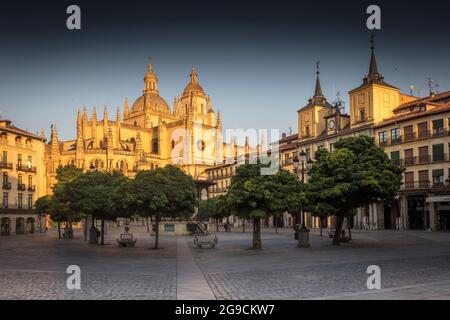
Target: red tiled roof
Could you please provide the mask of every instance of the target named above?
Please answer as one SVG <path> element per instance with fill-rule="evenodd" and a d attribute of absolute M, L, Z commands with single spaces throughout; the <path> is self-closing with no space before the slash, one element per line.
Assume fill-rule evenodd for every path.
<path fill-rule="evenodd" d="M 450 103 L 444 104 L 426 103 L 429 104 L 437 105 L 438 107 L 434 109 L 426 111 L 416 111 L 401 115 L 389 118 L 385 120 L 381 123 L 374 126 L 376 128 L 378 128 L 397 123 L 422 117 L 441 113 L 450 111 Z"/>
<path fill-rule="evenodd" d="M 401 110 L 406 108 L 413 107 L 421 103 L 425 103 L 429 104 L 442 102 L 446 102 L 450 101 L 450 90 L 441 93 L 435 94 L 435 95 L 422 98 L 415 100 L 402 104 L 393 110 L 395 111 L 393 112 Z"/>

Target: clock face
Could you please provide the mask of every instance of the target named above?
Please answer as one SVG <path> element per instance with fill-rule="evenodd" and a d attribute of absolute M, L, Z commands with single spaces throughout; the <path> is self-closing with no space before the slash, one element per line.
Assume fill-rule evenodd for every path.
<path fill-rule="evenodd" d="M 328 123 L 329 130 L 330 129 L 334 129 L 335 127 L 335 121 L 334 120 L 330 120 Z"/>

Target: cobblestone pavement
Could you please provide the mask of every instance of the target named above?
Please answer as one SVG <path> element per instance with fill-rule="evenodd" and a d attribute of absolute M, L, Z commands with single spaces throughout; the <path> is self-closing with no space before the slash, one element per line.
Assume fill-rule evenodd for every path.
<path fill-rule="evenodd" d="M 331 246 L 329 239 L 319 237 L 316 231 L 312 232 L 311 241 L 312 247 L 307 249 L 294 247 L 296 243 L 292 238 L 292 233 L 285 231 L 278 235 L 267 233 L 263 234 L 263 252 L 251 252 L 243 243 L 251 244 L 250 235 L 241 235 L 221 234 L 222 246 L 212 253 L 195 252 L 196 259 L 218 299 L 450 299 L 450 233 L 404 232 L 385 231 L 363 232 L 353 232 L 354 243 L 336 247 Z M 373 264 L 381 267 L 381 290 L 368 290 L 366 284 L 369 275 L 366 271 L 368 266 Z"/>
<path fill-rule="evenodd" d="M 280 229 L 278 235 L 271 229 L 262 229 L 263 251 L 250 250 L 251 234 L 242 232 L 218 233 L 219 243 L 215 250 L 187 249 L 186 243 L 191 244 L 191 238 L 161 237 L 161 250 L 151 249 L 153 241 L 144 228 L 135 226 L 131 229 L 138 239 L 137 248 L 119 248 L 114 241 L 121 229 L 111 228 L 106 239 L 108 246 L 89 246 L 78 232 L 75 240 L 58 240 L 54 231 L 44 234 L 0 237 L 0 299 L 177 299 L 177 284 L 192 282 L 181 278 L 177 280 L 183 274 L 194 274 L 196 279 L 192 281 L 197 296 L 203 296 L 204 287 L 218 299 L 450 299 L 450 233 L 410 231 L 406 232 L 387 231 L 353 232 L 353 243 L 332 247 L 330 238 L 320 237 L 317 231 L 311 231 L 311 249 L 297 248 L 291 230 Z M 81 290 L 67 290 L 66 285 L 66 268 L 70 265 L 81 266 L 82 276 Z M 367 290 L 367 266 L 374 264 L 381 268 L 381 290 Z M 182 296 L 186 299 L 186 290 Z"/>
<path fill-rule="evenodd" d="M 0 299 L 176 299 L 176 244 L 174 238 L 161 238 L 161 250 L 148 249 L 154 244 L 147 233 L 143 230 L 137 230 L 138 248 L 119 248 L 114 242 L 120 229 L 111 231 L 105 242 L 111 243 L 102 247 L 89 245 L 82 240 L 82 235 L 78 234 L 78 239 L 70 240 L 58 240 L 56 233 L 4 237 L 0 238 L 0 295 Z M 65 269 L 70 265 L 78 265 L 81 269 L 81 290 L 69 290 L 66 286 L 66 280 L 68 276 Z"/>

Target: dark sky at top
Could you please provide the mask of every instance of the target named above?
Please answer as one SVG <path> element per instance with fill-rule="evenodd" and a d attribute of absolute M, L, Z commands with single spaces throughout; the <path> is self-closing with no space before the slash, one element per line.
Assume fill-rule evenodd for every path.
<path fill-rule="evenodd" d="M 307 1 L 161 1 L 40 1 L 2 4 L 0 11 L 0 114 L 20 126 L 34 132 L 44 127 L 48 135 L 50 123 L 55 123 L 62 138 L 74 138 L 76 110 L 86 105 L 89 110 L 95 105 L 100 116 L 104 105 L 108 105 L 110 118 L 114 118 L 116 106 L 122 106 L 126 95 L 132 103 L 142 92 L 142 79 L 151 55 L 159 81 L 160 94 L 171 105 L 175 95 L 180 94 L 187 83 L 192 63 L 197 66 L 200 82 L 212 99 L 214 109 L 221 109 L 225 128 L 278 128 L 286 132 L 290 126 L 296 132 L 296 109 L 306 104 L 314 89 L 316 60 L 320 60 L 322 87 L 328 100 L 333 101 L 338 90 L 347 100 L 347 92 L 359 85 L 367 72 L 370 53 L 365 9 L 371 4 L 378 4 L 382 10 L 382 30 L 376 32 L 376 50 L 379 68 L 387 81 L 408 94 L 411 83 L 420 89 L 421 96 L 427 94 L 427 78 L 431 77 L 439 83 L 441 91 L 450 90 L 450 25 L 446 1 L 423 2 L 419 4 L 409 1 Z M 69 31 L 66 27 L 66 7 L 71 4 L 80 5 L 82 12 L 82 31 Z"/>

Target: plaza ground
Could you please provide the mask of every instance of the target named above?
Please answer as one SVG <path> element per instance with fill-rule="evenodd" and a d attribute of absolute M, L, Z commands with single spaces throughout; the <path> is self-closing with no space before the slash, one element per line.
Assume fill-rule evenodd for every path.
<path fill-rule="evenodd" d="M 327 236 L 320 237 L 317 229 L 311 232 L 311 249 L 297 248 L 292 230 L 280 229 L 277 235 L 274 229 L 262 229 L 263 251 L 250 250 L 252 236 L 250 232 L 243 233 L 238 230 L 228 233 L 221 232 L 217 234 L 219 243 L 216 249 L 192 249 L 192 237 L 160 237 L 161 250 L 150 249 L 153 245 L 153 239 L 146 231 L 145 227 L 133 226 L 132 231 L 138 239 L 136 248 L 121 248 L 117 246 L 116 239 L 123 228 L 110 228 L 106 238 L 107 246 L 88 245 L 78 230 L 75 240 L 59 240 L 55 231 L 51 230 L 46 234 L 36 234 L 0 237 L 0 299 L 450 299 L 450 232 L 405 231 L 353 231 L 353 243 L 334 247 Z M 69 290 L 66 286 L 66 268 L 70 265 L 78 265 L 81 269 L 81 290 Z M 381 290 L 368 290 L 366 284 L 368 276 L 365 271 L 369 265 L 378 265 L 381 269 Z"/>

